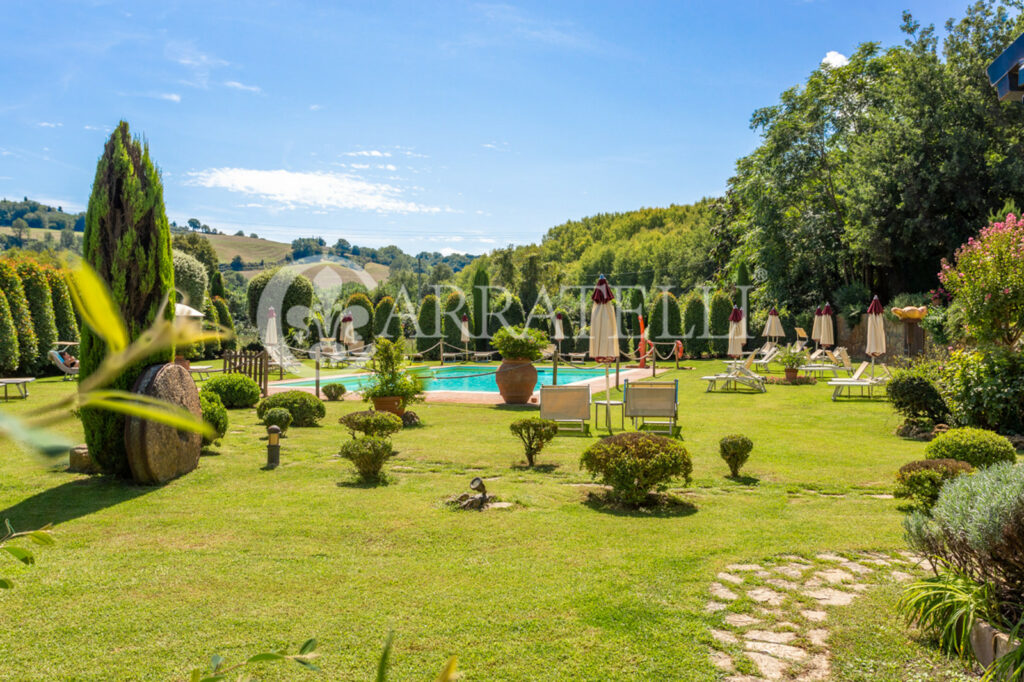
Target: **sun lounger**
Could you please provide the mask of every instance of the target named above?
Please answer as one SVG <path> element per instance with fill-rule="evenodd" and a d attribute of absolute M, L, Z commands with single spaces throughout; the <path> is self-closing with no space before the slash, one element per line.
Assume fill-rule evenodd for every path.
<path fill-rule="evenodd" d="M 214 371 L 211 365 L 191 365 L 189 368 L 190 373 L 200 380 L 206 380 L 210 378 L 210 373 Z"/>
<path fill-rule="evenodd" d="M 560 425 L 565 424 L 577 425 L 579 431 L 584 432 L 589 431 L 590 407 L 591 396 L 589 385 L 576 386 L 572 385 L 565 386 L 543 385 L 540 391 L 540 418 L 555 421 Z"/>
<path fill-rule="evenodd" d="M 34 378 L 8 378 L 4 379 L 0 379 L 0 385 L 2 385 L 4 390 L 4 401 L 9 400 L 9 388 L 13 386 L 16 390 L 19 396 L 23 399 L 27 399 L 29 394 L 28 389 L 28 384 L 36 380 Z"/>
<path fill-rule="evenodd" d="M 467 353 L 464 351 L 460 351 L 458 352 L 442 352 L 441 357 L 441 364 L 443 364 L 447 361 L 452 361 L 459 362 L 467 360 Z"/>
<path fill-rule="evenodd" d="M 585 362 L 586 358 L 586 352 L 571 352 L 566 354 L 566 356 L 569 360 L 570 363 L 581 364 Z"/>
<path fill-rule="evenodd" d="M 475 362 L 488 362 L 493 359 L 494 356 L 497 355 L 497 351 L 476 351 L 472 353 L 472 360 Z"/>
<path fill-rule="evenodd" d="M 859 388 L 861 397 L 865 397 L 865 389 L 867 389 L 866 397 L 873 398 L 875 388 L 884 387 L 889 378 L 889 375 L 865 377 L 864 375 L 870 364 L 864 361 L 851 377 L 829 380 L 828 385 L 834 388 L 832 400 L 836 401 L 842 396 L 844 389 L 848 397 L 852 397 L 852 388 Z M 884 364 L 880 366 L 887 372 L 887 368 Z"/>
<path fill-rule="evenodd" d="M 750 356 L 744 364 L 734 366 L 726 373 L 701 377 L 708 382 L 706 392 L 716 391 L 720 382 L 724 390 L 736 390 L 741 386 L 745 386 L 759 392 L 766 392 L 764 377 L 756 374 L 751 369 L 754 363 L 754 357 Z"/>
<path fill-rule="evenodd" d="M 751 355 L 754 357 L 753 368 L 767 372 L 770 364 L 779 353 L 779 348 L 770 342 L 759 349 L 747 355 L 748 359 Z M 736 366 L 745 364 L 746 360 L 729 360 L 725 361 L 727 366 L 731 368 Z"/>
<path fill-rule="evenodd" d="M 670 436 L 674 434 L 678 417 L 678 380 L 664 381 L 631 382 L 627 379 L 624 384 L 623 397 L 623 416 L 631 419 L 635 429 L 639 421 L 641 428 L 646 425 L 656 426 L 652 431 L 664 432 Z"/>
<path fill-rule="evenodd" d="M 79 373 L 79 366 L 70 367 L 65 363 L 63 358 L 57 350 L 48 350 L 48 356 L 51 361 L 64 375 L 64 380 L 70 380 Z"/>

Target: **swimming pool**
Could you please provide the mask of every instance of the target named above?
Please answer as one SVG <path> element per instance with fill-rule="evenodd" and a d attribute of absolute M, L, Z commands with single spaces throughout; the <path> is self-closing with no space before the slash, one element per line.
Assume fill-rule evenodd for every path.
<path fill-rule="evenodd" d="M 485 366 L 454 366 L 452 367 L 435 367 L 411 370 L 422 377 L 425 392 L 442 391 L 494 392 L 498 391 L 494 373 L 497 368 Z M 560 368 L 558 372 L 558 384 L 563 385 L 605 376 L 603 369 Z M 370 378 L 369 374 L 321 377 L 321 386 L 332 383 L 343 383 L 348 391 L 358 391 L 367 384 Z M 539 390 L 541 385 L 550 385 L 552 381 L 552 367 L 536 367 L 539 376 L 534 390 Z M 304 379 L 274 384 L 278 386 L 310 387 L 315 385 L 314 379 Z"/>

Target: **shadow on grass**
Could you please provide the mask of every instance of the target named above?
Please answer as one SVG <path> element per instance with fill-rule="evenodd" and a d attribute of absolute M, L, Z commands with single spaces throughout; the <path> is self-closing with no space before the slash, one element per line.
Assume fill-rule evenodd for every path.
<path fill-rule="evenodd" d="M 56 525 L 88 515 L 158 490 L 160 486 L 145 486 L 108 476 L 94 476 L 70 481 L 36 494 L 0 511 L 0 520 L 8 519 L 15 528 L 19 530 L 38 527 L 50 523 Z"/>
<path fill-rule="evenodd" d="M 648 504 L 637 508 L 626 506 L 609 498 L 607 493 L 599 493 L 589 492 L 583 504 L 596 511 L 616 516 L 643 518 L 671 518 L 693 516 L 698 510 L 696 506 L 674 495 L 661 493 L 648 495 Z"/>
<path fill-rule="evenodd" d="M 359 478 L 336 482 L 336 486 L 340 488 L 367 489 L 371 489 L 381 487 L 385 487 L 389 485 L 391 481 L 387 478 L 382 477 L 381 479 L 374 481 L 367 481 Z"/>
<path fill-rule="evenodd" d="M 752 487 L 759 485 L 760 479 L 755 477 L 742 475 L 738 476 L 730 476 L 732 475 L 724 477 L 728 480 L 739 484 Z"/>
<path fill-rule="evenodd" d="M 524 463 L 512 464 L 511 468 L 518 471 L 533 471 L 543 473 L 549 473 L 554 471 L 562 465 L 553 463 L 543 464 L 534 464 L 532 467 Z"/>
<path fill-rule="evenodd" d="M 501 411 L 518 412 L 530 412 L 539 410 L 539 404 L 498 404 L 491 406 L 493 409 Z"/>

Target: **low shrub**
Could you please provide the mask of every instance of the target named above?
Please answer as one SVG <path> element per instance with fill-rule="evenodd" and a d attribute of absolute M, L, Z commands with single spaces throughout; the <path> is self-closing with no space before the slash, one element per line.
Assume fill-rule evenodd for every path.
<path fill-rule="evenodd" d="M 417 413 L 406 410 L 401 418 L 402 423 L 405 428 L 422 426 L 422 422 Z"/>
<path fill-rule="evenodd" d="M 765 383 L 771 385 L 791 385 L 795 386 L 802 385 L 816 385 L 817 381 L 815 377 L 800 375 L 791 379 L 787 379 L 786 377 L 770 376 L 764 376 Z"/>
<path fill-rule="evenodd" d="M 204 435 L 202 445 L 210 445 L 216 440 L 223 438 L 226 433 L 229 423 L 228 413 L 219 396 L 215 393 L 211 391 L 204 391 L 199 394 L 203 420 L 212 427 L 216 432 L 216 437 L 212 439 Z"/>
<path fill-rule="evenodd" d="M 530 467 L 534 465 L 536 455 L 540 453 L 544 446 L 557 435 L 558 427 L 557 422 L 537 417 L 519 419 L 510 425 L 510 431 L 522 441 L 527 462 Z"/>
<path fill-rule="evenodd" d="M 327 399 L 331 401 L 336 401 L 341 399 L 346 394 L 347 390 L 343 384 L 339 383 L 332 383 L 324 385 L 321 389 Z"/>
<path fill-rule="evenodd" d="M 1014 463 L 1016 459 L 1016 452 L 1008 440 L 996 433 L 982 429 L 966 427 L 950 430 L 938 436 L 928 444 L 925 451 L 927 459 L 953 459 L 965 462 L 976 468 L 981 468 L 1002 462 Z"/>
<path fill-rule="evenodd" d="M 1024 433 L 1024 353 L 1003 349 L 990 349 L 975 351 L 955 351 L 945 362 L 941 371 L 940 390 L 952 416 L 952 424 L 959 426 L 969 426 L 988 429 L 1004 433 Z"/>
<path fill-rule="evenodd" d="M 618 434 L 604 438 L 586 449 L 581 458 L 581 466 L 612 488 L 612 496 L 626 505 L 638 506 L 643 504 L 652 490 L 663 491 L 671 479 L 682 476 L 688 485 L 692 471 L 692 462 L 685 448 L 675 440 L 654 434 L 633 432 Z"/>
<path fill-rule="evenodd" d="M 980 619 L 990 618 L 994 600 L 993 592 L 990 586 L 978 582 L 958 571 L 951 571 L 916 581 L 905 588 L 897 605 L 898 609 L 907 617 L 908 621 L 936 639 L 941 649 L 948 654 L 964 658 L 971 651 L 970 634 L 975 623 Z"/>
<path fill-rule="evenodd" d="M 388 439 L 374 436 L 365 436 L 347 441 L 341 447 L 340 456 L 351 461 L 355 466 L 361 479 L 367 482 L 377 482 L 381 480 L 381 473 L 384 463 L 396 453 Z"/>
<path fill-rule="evenodd" d="M 898 369 L 887 385 L 887 391 L 894 409 L 908 419 L 928 419 L 935 423 L 946 422 L 949 418 L 949 411 L 939 389 L 937 381 L 939 373 L 938 367 L 932 363 L 920 363 L 909 367 Z"/>
<path fill-rule="evenodd" d="M 753 447 L 752 441 L 745 436 L 737 434 L 724 436 L 720 442 L 720 455 L 729 467 L 731 476 L 735 478 L 739 476 L 741 468 L 746 462 Z"/>
<path fill-rule="evenodd" d="M 895 497 L 911 500 L 922 511 L 929 513 L 937 500 L 943 485 L 948 481 L 961 475 L 973 472 L 973 467 L 968 463 L 953 459 L 926 459 L 911 462 L 900 468 L 896 476 L 897 486 L 895 490 Z"/>
<path fill-rule="evenodd" d="M 357 432 L 369 437 L 385 438 L 403 429 L 403 420 L 390 412 L 368 410 L 352 412 L 340 418 L 339 423 L 348 428 L 353 439 L 357 439 Z"/>
<path fill-rule="evenodd" d="M 261 420 L 270 409 L 278 407 L 286 409 L 293 418 L 292 425 L 298 427 L 309 427 L 316 426 L 320 420 L 326 415 L 326 410 L 322 401 L 314 395 L 298 390 L 293 390 L 272 395 L 260 401 L 257 407 L 257 415 Z"/>
<path fill-rule="evenodd" d="M 291 413 L 286 409 L 282 407 L 275 407 L 266 411 L 262 419 L 264 425 L 268 427 L 273 426 L 277 426 L 282 434 L 286 433 L 293 420 Z"/>
<path fill-rule="evenodd" d="M 202 392 L 209 392 L 217 395 L 225 407 L 231 409 L 253 407 L 260 399 L 260 388 L 254 380 L 242 374 L 221 374 L 211 378 L 205 382 L 202 388 Z"/>

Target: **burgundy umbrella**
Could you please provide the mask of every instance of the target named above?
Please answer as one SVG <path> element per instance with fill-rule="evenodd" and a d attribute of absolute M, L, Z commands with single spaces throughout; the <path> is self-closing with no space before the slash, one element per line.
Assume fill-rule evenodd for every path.
<path fill-rule="evenodd" d="M 739 358 L 743 353 L 743 345 L 745 344 L 746 338 L 743 327 L 743 312 L 735 305 L 729 317 L 728 344 L 728 355 L 734 358 Z"/>
<path fill-rule="evenodd" d="M 835 341 L 833 321 L 832 317 L 833 313 L 831 306 L 827 302 L 822 312 L 819 333 L 819 339 L 822 346 L 827 348 L 833 346 Z"/>

